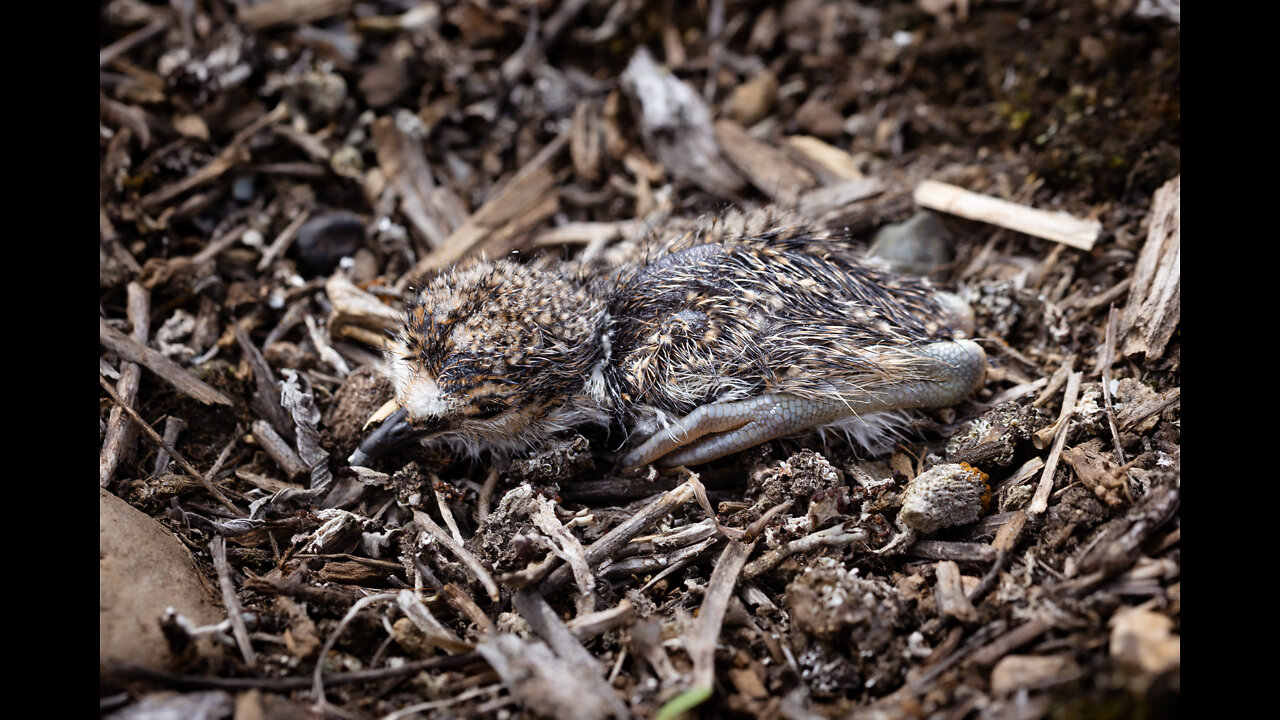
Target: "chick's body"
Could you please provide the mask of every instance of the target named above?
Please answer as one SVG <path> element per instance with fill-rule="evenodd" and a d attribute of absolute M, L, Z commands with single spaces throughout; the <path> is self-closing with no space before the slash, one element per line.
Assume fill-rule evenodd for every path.
<path fill-rule="evenodd" d="M 954 404 L 980 385 L 986 357 L 974 342 L 952 339 L 961 312 L 925 283 L 884 272 L 857 260 L 847 237 L 795 227 L 706 243 L 693 234 L 605 278 L 579 278 L 564 268 L 546 270 L 507 261 L 476 261 L 441 275 L 424 288 L 407 311 L 405 330 L 391 353 L 391 372 L 405 419 L 419 431 L 473 453 L 489 450 L 506 453 L 537 444 L 555 432 L 577 425 L 615 422 L 627 430 L 630 449 L 621 459 L 622 465 L 699 463 L 808 428 L 832 426 L 851 431 L 865 444 L 874 440 L 897 410 Z M 364 445 L 352 462 L 369 457 Z"/>

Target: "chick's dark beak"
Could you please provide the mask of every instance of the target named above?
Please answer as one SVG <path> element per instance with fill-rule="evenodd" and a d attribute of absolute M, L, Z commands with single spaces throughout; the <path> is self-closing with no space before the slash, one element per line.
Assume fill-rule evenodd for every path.
<path fill-rule="evenodd" d="M 367 466 L 375 460 L 396 450 L 438 429 L 437 423 L 427 427 L 416 427 L 409 422 L 406 408 L 401 408 L 385 420 L 379 428 L 367 437 L 355 451 L 348 457 L 348 463 L 353 466 Z"/>

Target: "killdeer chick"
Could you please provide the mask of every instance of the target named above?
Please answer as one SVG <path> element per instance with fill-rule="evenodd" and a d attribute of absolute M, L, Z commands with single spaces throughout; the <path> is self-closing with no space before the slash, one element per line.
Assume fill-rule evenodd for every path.
<path fill-rule="evenodd" d="M 612 425 L 625 429 L 627 440 L 618 461 L 622 467 L 694 465 L 810 429 L 838 429 L 865 447 L 876 447 L 910 420 L 904 411 L 957 404 L 983 384 L 986 358 L 979 344 L 960 338 L 973 316 L 957 297 L 936 291 L 922 280 L 895 275 L 857 259 L 853 242 L 839 233 L 794 227 L 737 237 L 708 238 L 692 232 L 644 260 L 592 278 L 568 264 L 548 269 L 506 260 L 472 260 L 434 277 L 408 302 L 404 326 L 389 350 L 388 367 L 400 407 L 348 460 L 359 466 L 410 440 L 448 444 L 461 453 L 506 456 L 536 447 L 560 431 L 586 425 Z"/>

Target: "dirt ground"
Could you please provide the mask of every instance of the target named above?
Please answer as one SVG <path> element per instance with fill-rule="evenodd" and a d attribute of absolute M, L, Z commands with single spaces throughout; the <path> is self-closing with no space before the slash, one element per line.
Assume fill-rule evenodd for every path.
<path fill-rule="evenodd" d="M 582 717 L 1154 718 L 1177 715 L 1180 701 L 1180 30 L 1177 0 L 919 0 L 915 2 L 563 0 L 149 2 L 113 0 L 100 6 L 100 480 L 114 509 L 103 514 L 103 558 L 149 542 L 172 543 L 165 571 L 191 577 L 143 583 L 161 560 L 103 572 L 104 600 L 130 629 L 103 645 L 99 687 L 103 717 Z M 619 428 L 570 430 L 516 457 L 462 457 L 444 447 L 410 447 L 355 470 L 345 460 L 391 408 L 382 355 L 406 298 L 441 269 L 470 256 L 504 257 L 603 277 L 646 246 L 692 229 L 730 233 L 762 216 L 851 232 L 881 262 L 928 278 L 968 300 L 989 364 L 982 389 L 956 407 L 920 413 L 902 441 L 876 455 L 829 436 L 778 440 L 704 465 L 634 475 L 615 466 Z M 922 211 L 928 180 L 1049 212 L 1073 237 L 1002 227 L 997 218 Z M 133 584 L 155 602 L 104 598 Z M 129 516 L 142 523 L 127 540 L 113 535 Z M 190 585 L 193 605 L 164 597 Z"/>

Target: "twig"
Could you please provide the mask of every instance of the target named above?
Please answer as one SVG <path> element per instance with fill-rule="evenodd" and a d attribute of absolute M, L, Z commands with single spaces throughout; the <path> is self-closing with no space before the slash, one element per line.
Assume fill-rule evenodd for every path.
<path fill-rule="evenodd" d="M 307 472 L 308 468 L 296 452 L 269 422 L 260 419 L 254 421 L 251 427 L 254 437 L 258 444 L 286 475 L 290 479 L 295 479 Z"/>
<path fill-rule="evenodd" d="M 770 570 L 787 557 L 823 546 L 836 547 L 866 540 L 866 532 L 861 528 L 856 528 L 851 531 L 845 529 L 844 524 L 820 530 L 769 551 L 747 564 L 743 572 L 743 578 L 752 579 Z"/>
<path fill-rule="evenodd" d="M 160 353 L 138 342 L 106 324 L 105 320 L 100 317 L 100 343 L 112 350 L 126 360 L 143 365 L 159 376 L 176 390 L 202 403 L 209 404 L 233 405 L 232 399 L 197 378 L 191 373 Z"/>
<path fill-rule="evenodd" d="M 469 620 L 476 626 L 481 637 L 489 636 L 496 631 L 496 627 L 492 620 L 486 615 L 467 592 L 453 583 L 444 585 L 443 595 L 452 607 Z"/>
<path fill-rule="evenodd" d="M 185 178 L 155 191 L 139 200 L 139 207 L 146 209 L 163 204 L 183 193 L 213 180 L 219 177 L 242 160 L 242 150 L 248 139 L 265 127 L 285 119 L 289 113 L 287 106 L 282 103 L 268 113 L 260 117 L 238 133 L 221 153 L 208 163 Z"/>
<path fill-rule="evenodd" d="M 322 672 L 325 666 L 324 660 L 328 655 L 339 635 L 352 618 L 364 608 L 376 602 L 397 600 L 397 594 L 385 593 L 364 597 L 354 603 L 328 637 L 318 656 L 321 660 L 316 662 L 311 687 L 316 699 L 314 706 L 317 713 L 322 713 L 328 704 L 325 696 Z"/>
<path fill-rule="evenodd" d="M 920 206 L 987 223 L 1071 246 L 1086 251 L 1091 250 L 1101 230 L 1101 223 L 1095 220 L 1083 220 L 1062 212 L 1050 212 L 1028 207 L 990 196 L 972 192 L 956 186 L 934 181 L 924 181 L 915 189 L 914 200 Z"/>
<path fill-rule="evenodd" d="M 1036 515 L 1045 512 L 1053 483 L 1057 465 L 1060 458 L 1070 424 L 1069 420 L 1074 411 L 1082 376 L 1082 372 L 1072 371 L 1068 377 L 1061 411 L 1059 416 L 1058 425 L 1051 450 L 1046 460 L 1040 482 L 1027 510 L 1029 514 Z"/>
<path fill-rule="evenodd" d="M 497 602 L 500 596 L 497 586 L 492 576 L 472 553 L 468 551 L 424 512 L 415 508 L 414 513 L 414 520 L 422 529 L 430 534 L 464 564 L 480 582 L 493 602 Z"/>
<path fill-rule="evenodd" d="M 638 613 L 634 605 L 628 599 L 624 598 L 615 607 L 590 613 L 580 614 L 566 623 L 567 628 L 580 640 L 586 640 L 620 626 L 634 619 Z"/>
<path fill-rule="evenodd" d="M 346 13 L 353 4 L 353 0 L 267 0 L 254 5 L 242 5 L 237 8 L 236 17 L 240 23 L 253 30 L 261 30 L 278 24 L 304 24 Z"/>
<path fill-rule="evenodd" d="M 157 17 L 144 27 L 131 33 L 100 50 L 100 69 L 112 60 L 166 29 L 170 23 L 170 16 L 165 12 Z"/>
<path fill-rule="evenodd" d="M 118 404 L 109 415 L 106 436 L 100 457 L 100 486 L 105 487 L 109 484 L 123 456 L 135 444 L 136 432 L 124 416 L 124 411 Z M 143 347 L 148 342 L 149 330 L 150 296 L 147 290 L 137 282 L 130 282 L 127 287 L 127 313 L 132 326 L 132 340 Z M 125 361 L 121 366 L 117 389 L 126 404 L 131 405 L 136 398 L 141 376 L 141 368 L 138 363 Z"/>
<path fill-rule="evenodd" d="M 530 626 L 575 673 L 580 681 L 608 706 L 613 715 L 618 718 L 631 717 L 626 706 L 611 687 L 605 683 L 603 669 L 596 657 L 586 650 L 581 643 L 562 622 L 543 597 L 531 588 L 526 588 L 517 592 L 512 601 L 515 608 Z"/>
<path fill-rule="evenodd" d="M 534 497 L 535 507 L 529 516 L 535 526 L 553 541 L 553 551 L 566 562 L 572 571 L 579 589 L 576 601 L 578 615 L 594 611 L 596 598 L 594 590 L 595 580 L 587 561 L 582 547 L 578 539 L 556 517 L 553 502 L 540 495 Z"/>
<path fill-rule="evenodd" d="M 731 539 L 717 562 L 708 583 L 706 593 L 697 618 L 696 625 L 688 650 L 693 662 L 692 686 L 696 688 L 712 688 L 714 679 L 714 654 L 716 642 L 719 637 L 725 613 L 743 567 L 755 544 L 754 538 L 749 543 Z"/>
<path fill-rule="evenodd" d="M 499 473 L 496 468 L 491 468 L 479 492 L 477 502 L 477 523 L 482 524 L 490 512 L 490 507 L 494 491 L 495 491 Z"/>
<path fill-rule="evenodd" d="M 215 485 L 186 460 L 184 456 L 168 443 L 128 405 L 123 402 L 116 392 L 104 378 L 100 376 L 100 384 L 116 404 L 124 410 L 153 442 L 163 448 L 188 474 L 191 478 L 198 482 L 209 492 L 226 508 L 238 517 L 245 517 L 245 513 L 231 503 Z"/>
<path fill-rule="evenodd" d="M 963 589 L 960 570 L 957 564 L 951 560 L 944 560 L 935 564 L 935 577 L 934 596 L 939 616 L 944 618 L 950 617 L 965 623 L 975 622 L 978 618 L 977 612 Z"/>
<path fill-rule="evenodd" d="M 226 557 L 226 539 L 221 535 L 216 535 L 210 542 L 209 547 L 213 564 L 218 577 L 223 603 L 228 615 L 238 647 L 246 664 L 251 667 L 256 665 L 256 654 L 251 644 L 242 613 L 242 608 L 237 596 Z"/>
<path fill-rule="evenodd" d="M 277 257 L 286 251 L 296 236 L 299 229 L 310 216 L 310 208 L 299 213 L 279 234 L 272 243 L 263 253 L 257 266 L 257 270 L 260 274 L 265 271 Z"/>
<path fill-rule="evenodd" d="M 249 225 L 242 223 L 232 228 L 222 235 L 212 240 L 202 249 L 191 258 L 192 265 L 199 265 L 213 259 L 223 251 L 231 246 L 243 236 L 249 229 Z"/>
<path fill-rule="evenodd" d="M 165 426 L 163 436 L 164 442 L 173 446 L 177 441 L 178 436 L 185 427 L 185 423 L 181 418 L 174 416 L 168 416 L 165 421 Z M 162 446 L 157 452 L 152 475 L 160 475 L 167 470 L 170 459 L 167 451 Z"/>
<path fill-rule="evenodd" d="M 381 720 L 397 720 L 419 714 L 425 711 L 445 708 L 487 693 L 494 693 L 503 688 L 502 683 L 495 683 L 471 688 L 449 698 L 427 701 L 407 706 L 382 717 Z"/>
<path fill-rule="evenodd" d="M 405 589 L 396 594 L 397 604 L 409 619 L 426 637 L 430 643 L 452 653 L 465 652 L 474 649 L 474 645 L 459 638 L 454 632 L 437 620 L 413 590 Z"/>
<path fill-rule="evenodd" d="M 1126 461 L 1116 425 L 1113 403 L 1110 390 L 1111 378 L 1111 371 L 1115 350 L 1116 333 L 1119 317 L 1119 313 L 1113 306 L 1109 312 L 1102 358 L 1099 359 L 1102 366 L 1101 379 L 1107 419 L 1119 465 L 1124 465 Z"/>
<path fill-rule="evenodd" d="M 1003 634 L 985 646 L 973 653 L 972 661 L 979 666 L 989 666 L 1015 649 L 1034 639 L 1052 627 L 1049 622 L 1039 619 L 1033 619 Z"/>
<path fill-rule="evenodd" d="M 440 481 L 433 477 L 431 482 L 434 495 L 442 518 L 449 529 L 453 537 L 460 545 L 465 544 L 465 540 L 462 536 L 456 521 L 445 497 L 439 486 Z"/>
<path fill-rule="evenodd" d="M 995 584 L 1005 564 L 1008 554 L 1003 548 L 997 549 L 997 555 L 995 560 L 988 571 L 974 589 L 968 593 L 967 598 L 971 604 L 977 604 L 982 598 Z"/>
<path fill-rule="evenodd" d="M 606 534 L 583 551 L 589 566 L 594 567 L 607 557 L 611 556 L 620 548 L 650 525 L 673 511 L 694 497 L 693 486 L 687 481 L 661 496 Z M 571 577 L 571 570 L 566 566 L 561 566 L 551 573 L 541 585 L 541 592 L 549 594 L 560 588 Z"/>
<path fill-rule="evenodd" d="M 231 690 L 259 689 L 276 692 L 304 689 L 314 686 L 314 679 L 306 677 L 236 678 L 201 675 L 182 675 L 131 664 L 120 664 L 107 667 L 107 674 L 147 681 L 185 689 L 209 688 Z M 429 670 L 454 669 L 483 662 L 483 658 L 476 651 L 458 655 L 443 655 L 422 660 L 410 661 L 396 666 L 325 675 L 322 681 L 327 686 L 332 686 L 372 682 L 409 676 Z"/>

